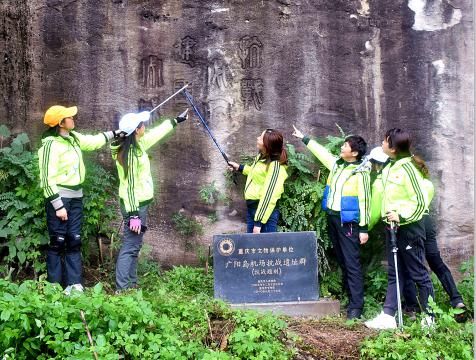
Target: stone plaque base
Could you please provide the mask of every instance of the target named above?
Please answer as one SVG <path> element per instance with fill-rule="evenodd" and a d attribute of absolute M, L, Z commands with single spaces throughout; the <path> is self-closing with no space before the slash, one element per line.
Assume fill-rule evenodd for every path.
<path fill-rule="evenodd" d="M 286 315 L 295 317 L 304 316 L 308 316 L 316 318 L 321 318 L 327 316 L 332 316 L 340 314 L 340 303 L 338 300 L 326 299 L 321 299 L 317 301 L 286 302 L 258 303 L 229 304 L 232 308 L 245 310 L 248 309 L 256 310 L 260 312 L 271 312 L 277 315 Z"/>

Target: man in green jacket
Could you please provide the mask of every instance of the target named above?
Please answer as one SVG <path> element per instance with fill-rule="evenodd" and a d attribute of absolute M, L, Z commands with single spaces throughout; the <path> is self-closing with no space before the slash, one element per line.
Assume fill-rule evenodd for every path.
<path fill-rule="evenodd" d="M 360 261 L 360 246 L 366 243 L 368 239 L 368 227 L 370 216 L 370 179 L 368 167 L 361 166 L 362 158 L 366 151 L 366 143 L 361 136 L 348 136 L 341 148 L 340 157 L 336 157 L 316 141 L 311 139 L 294 127 L 294 136 L 301 139 L 308 148 L 330 172 L 322 201 L 323 208 L 328 214 L 328 229 L 336 254 L 337 260 L 343 272 L 343 285 L 349 296 L 349 301 L 347 312 L 347 319 L 361 318 L 364 298 L 363 283 L 363 276 Z"/>

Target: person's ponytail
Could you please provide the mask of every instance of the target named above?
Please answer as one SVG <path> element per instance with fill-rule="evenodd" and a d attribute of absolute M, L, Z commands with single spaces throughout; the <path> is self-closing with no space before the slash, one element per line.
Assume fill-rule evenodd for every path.
<path fill-rule="evenodd" d="M 279 163 L 282 165 L 287 165 L 288 161 L 288 157 L 287 152 L 284 146 L 283 145 L 281 152 L 279 160 Z"/>
<path fill-rule="evenodd" d="M 424 178 L 428 178 L 429 176 L 429 170 L 426 164 L 422 158 L 418 156 L 413 154 L 412 156 L 411 154 L 411 159 L 414 166 L 419 170 L 421 174 Z"/>

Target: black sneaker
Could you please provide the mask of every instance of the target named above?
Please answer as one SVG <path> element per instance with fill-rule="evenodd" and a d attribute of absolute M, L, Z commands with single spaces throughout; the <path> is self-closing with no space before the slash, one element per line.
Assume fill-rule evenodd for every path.
<path fill-rule="evenodd" d="M 462 323 L 466 321 L 467 317 L 467 311 L 466 307 L 464 303 L 460 302 L 454 306 L 455 309 L 459 309 L 463 310 L 463 312 L 459 314 L 455 314 L 455 319 L 458 323 Z"/>
<path fill-rule="evenodd" d="M 360 319 L 362 314 L 362 310 L 360 309 L 348 309 L 347 314 L 347 320 L 358 319 Z"/>

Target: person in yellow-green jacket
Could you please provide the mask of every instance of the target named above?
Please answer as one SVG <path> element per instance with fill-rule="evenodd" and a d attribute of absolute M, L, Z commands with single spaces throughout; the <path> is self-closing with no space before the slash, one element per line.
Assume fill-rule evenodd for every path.
<path fill-rule="evenodd" d="M 383 310 L 379 315 L 365 323 L 366 327 L 378 329 L 391 329 L 396 328 L 395 314 L 398 308 L 396 274 L 394 258 L 390 242 L 392 230 L 389 226 L 394 224 L 397 228 L 396 237 L 399 282 L 400 292 L 403 292 L 403 286 L 406 276 L 418 285 L 420 304 L 423 310 L 429 313 L 428 300 L 430 296 L 434 297 L 433 286 L 424 262 L 425 225 L 423 217 L 428 213 L 429 201 L 428 193 L 426 189 L 425 180 L 428 176 L 428 170 L 423 160 L 412 154 L 410 149 L 411 143 L 410 136 L 405 130 L 394 128 L 387 131 L 382 142 L 382 149 L 391 159 L 382 171 L 383 194 L 381 208 L 381 217 L 387 225 L 385 232 L 387 245 L 388 275 L 388 285 Z M 423 326 L 433 323 L 433 317 L 429 314 L 422 321 Z"/>
<path fill-rule="evenodd" d="M 126 134 L 111 144 L 111 152 L 118 171 L 119 181 L 119 194 L 121 210 L 124 221 L 124 236 L 121 248 L 118 255 L 116 265 L 116 291 L 120 291 L 137 287 L 137 265 L 138 255 L 142 245 L 144 234 L 147 228 L 147 214 L 148 206 L 152 202 L 154 190 L 149 158 L 147 150 L 171 133 L 177 124 L 187 119 L 186 111 L 173 120 L 168 119 L 146 132 L 145 125 L 151 116 L 148 110 L 140 113 L 129 113 L 123 116 L 119 123 L 119 129 Z"/>
<path fill-rule="evenodd" d="M 257 139 L 257 146 L 259 153 L 251 165 L 245 165 L 234 162 L 229 162 L 230 167 L 234 170 L 242 172 L 247 178 L 244 193 L 247 206 L 247 233 L 261 233 L 276 232 L 279 216 L 279 212 L 277 204 L 284 190 L 284 183 L 288 176 L 287 171 L 287 153 L 284 147 L 283 137 L 282 133 L 274 129 L 265 129 Z"/>
<path fill-rule="evenodd" d="M 77 106 L 69 107 L 56 105 L 49 108 L 44 115 L 44 122 L 48 127 L 42 137 L 42 144 L 38 152 L 40 175 L 40 185 L 43 190 L 46 201 L 47 226 L 50 238 L 47 255 L 47 277 L 48 281 L 61 284 L 66 287 L 65 291 L 68 295 L 73 290 L 82 291 L 81 228 L 83 214 L 82 193 L 82 184 L 85 178 L 85 168 L 82 156 L 82 151 L 90 151 L 98 149 L 114 137 L 120 136 L 120 131 L 109 131 L 94 135 L 83 135 L 73 130 L 76 126 L 73 118 L 78 112 Z"/>
<path fill-rule="evenodd" d="M 378 223 L 381 221 L 381 206 L 383 195 L 382 170 L 386 165 L 390 158 L 383 151 L 382 147 L 378 146 L 371 150 L 370 154 L 368 156 L 371 166 L 371 171 L 370 175 L 371 183 L 371 192 L 370 215 L 370 219 L 368 227 L 369 231 Z"/>
<path fill-rule="evenodd" d="M 367 146 L 365 141 L 362 137 L 353 135 L 346 138 L 341 148 L 340 157 L 336 157 L 316 141 L 310 139 L 295 127 L 293 135 L 302 140 L 307 147 L 330 172 L 324 192 L 322 206 L 328 215 L 328 232 L 334 247 L 337 261 L 342 270 L 343 276 L 343 286 L 349 297 L 349 303 L 347 309 L 347 319 L 361 318 L 364 298 L 363 276 L 360 261 L 360 246 L 366 243 L 368 239 L 368 226 L 370 214 L 370 184 L 369 169 L 362 164 L 362 158 L 366 152 Z"/>

